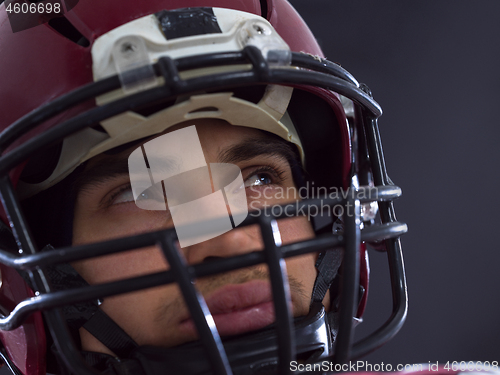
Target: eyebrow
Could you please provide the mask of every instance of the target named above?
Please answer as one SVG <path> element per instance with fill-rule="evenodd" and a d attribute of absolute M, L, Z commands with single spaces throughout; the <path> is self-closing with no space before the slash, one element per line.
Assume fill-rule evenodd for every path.
<path fill-rule="evenodd" d="M 84 168 L 83 170 L 76 178 L 73 185 L 73 191 L 77 193 L 91 186 L 97 186 L 109 179 L 119 176 L 128 175 L 129 171 L 128 162 L 128 158 L 118 157 L 111 157 L 111 158 L 100 163 L 90 168 Z M 89 162 L 85 162 L 86 165 Z"/>
<path fill-rule="evenodd" d="M 300 164 L 298 151 L 295 146 L 280 138 L 268 137 L 252 137 L 220 151 L 217 156 L 218 162 L 235 164 L 255 158 L 263 155 L 280 158 L 291 166 L 297 163 Z M 107 180 L 120 176 L 129 174 L 128 160 L 129 154 L 125 155 L 114 155 L 107 159 L 90 168 L 86 168 L 77 176 L 73 185 L 74 192 L 77 193 L 91 186 L 97 186 Z"/>
<path fill-rule="evenodd" d="M 231 163 L 235 164 L 239 162 L 247 161 L 259 156 L 264 155 L 277 157 L 287 162 L 291 166 L 299 160 L 299 156 L 295 147 L 284 140 L 276 138 L 264 138 L 256 137 L 254 138 L 250 138 L 228 148 L 220 151 L 217 158 L 220 163 Z"/>

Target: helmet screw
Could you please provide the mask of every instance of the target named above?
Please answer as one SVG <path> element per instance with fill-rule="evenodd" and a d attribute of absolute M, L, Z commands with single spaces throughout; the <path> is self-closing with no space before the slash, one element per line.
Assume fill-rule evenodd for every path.
<path fill-rule="evenodd" d="M 253 25 L 253 27 L 257 32 L 259 34 L 264 34 L 265 30 L 264 28 L 263 28 L 259 25 Z"/>
<path fill-rule="evenodd" d="M 133 44 L 129 42 L 126 42 L 122 44 L 121 48 L 121 52 L 125 54 L 129 54 L 135 52 L 136 48 L 137 47 Z"/>

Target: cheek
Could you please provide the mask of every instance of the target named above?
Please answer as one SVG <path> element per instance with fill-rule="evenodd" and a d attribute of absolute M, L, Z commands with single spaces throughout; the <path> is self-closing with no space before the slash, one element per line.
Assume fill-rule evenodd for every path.
<path fill-rule="evenodd" d="M 164 271 L 168 269 L 168 265 L 159 249 L 154 247 L 147 248 L 93 258 L 72 263 L 72 265 L 79 274 L 88 282 L 92 284 L 104 283 L 123 279 L 127 278 L 136 277 L 152 273 Z"/>
<path fill-rule="evenodd" d="M 278 220 L 278 227 L 279 227 L 283 244 L 287 244 L 314 238 L 315 235 L 310 222 L 304 217 L 295 217 L 291 218 Z"/>
<path fill-rule="evenodd" d="M 174 284 L 169 284 L 104 298 L 100 308 L 107 314 L 121 327 L 127 332 L 141 345 L 147 344 L 166 345 L 170 346 L 182 341 L 180 337 L 175 337 L 171 331 L 173 327 L 167 326 L 160 330 L 155 322 L 158 318 L 158 313 L 166 306 L 180 298 L 178 287 Z M 160 249 L 153 247 L 95 258 L 78 262 L 72 264 L 79 274 L 90 284 L 101 284 L 140 276 L 168 270 L 168 266 Z"/>
<path fill-rule="evenodd" d="M 140 345 L 154 345 L 173 346 L 186 340 L 176 333 L 174 323 L 159 325 L 157 322 L 160 317 L 171 319 L 177 316 L 174 312 L 161 314 L 166 308 L 178 300 L 177 306 L 182 307 L 182 298 L 176 284 L 169 284 L 116 295 L 104 298 L 100 308 L 131 336 Z M 74 267 L 84 279 L 91 284 L 100 284 L 150 274 L 167 270 L 168 266 L 160 250 L 154 247 L 96 258 L 74 263 Z"/>
<path fill-rule="evenodd" d="M 291 257 L 286 260 L 288 276 L 301 284 L 305 294 L 301 296 L 300 300 L 296 302 L 301 314 L 305 314 L 308 312 L 312 291 L 317 273 L 315 264 L 318 254 L 314 252 L 295 257 Z M 278 222 L 282 239 L 284 245 L 300 241 L 311 239 L 315 237 L 311 224 L 305 217 L 296 217 L 288 219 L 280 220 Z"/>
<path fill-rule="evenodd" d="M 306 313 L 308 312 L 309 304 L 317 274 L 317 270 L 315 266 L 319 253 L 313 252 L 297 257 L 288 258 L 286 262 L 287 266 L 288 275 L 293 278 L 301 282 L 308 294 L 308 298 L 302 301 L 302 307 Z M 286 244 L 314 238 L 315 236 L 311 223 L 304 217 L 297 217 L 280 221 L 279 227 L 282 237 L 283 244 Z M 328 291 L 323 300 L 323 304 L 328 312 L 330 308 L 330 292 Z"/>
<path fill-rule="evenodd" d="M 87 282 L 93 284 L 113 281 L 125 278 L 140 276 L 149 273 L 167 269 L 167 264 L 161 251 L 155 247 L 149 247 L 143 249 L 130 251 L 79 261 L 72 264 L 73 266 Z M 129 236 L 163 228 L 160 220 L 152 220 L 154 215 L 139 215 L 138 219 L 132 220 L 130 215 L 112 220 L 83 212 L 75 211 L 73 234 L 73 245 L 80 245 Z"/>
<path fill-rule="evenodd" d="M 110 216 L 99 213 L 95 214 L 91 213 L 75 211 L 73 231 L 73 245 L 78 245 L 113 239 L 163 229 L 172 226 L 165 212 L 161 211 L 142 211 L 137 210 L 133 215 L 114 215 Z"/>

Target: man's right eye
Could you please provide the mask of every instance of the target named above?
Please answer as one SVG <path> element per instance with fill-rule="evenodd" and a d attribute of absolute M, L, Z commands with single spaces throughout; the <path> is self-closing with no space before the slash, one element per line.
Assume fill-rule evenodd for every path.
<path fill-rule="evenodd" d="M 121 203 L 134 202 L 134 199 L 132 191 L 130 186 L 128 187 L 123 189 L 115 194 L 112 198 L 112 204 L 117 204 Z"/>
<path fill-rule="evenodd" d="M 163 190 L 161 184 L 157 184 L 145 190 L 137 197 L 137 204 L 140 200 L 143 206 L 146 201 L 153 201 L 158 202 L 165 203 L 165 199 L 163 194 Z M 112 196 L 110 200 L 112 204 L 116 204 L 134 202 L 134 198 L 131 187 L 130 185 L 121 189 Z"/>
<path fill-rule="evenodd" d="M 159 183 L 152 186 L 144 191 L 137 197 L 137 201 L 152 200 L 164 203 L 165 199 L 162 186 L 161 183 Z"/>
<path fill-rule="evenodd" d="M 245 188 L 246 187 L 262 186 L 272 184 L 273 182 L 272 176 L 268 173 L 262 172 L 258 173 L 256 173 L 252 174 L 249 178 L 247 178 L 244 184 Z"/>

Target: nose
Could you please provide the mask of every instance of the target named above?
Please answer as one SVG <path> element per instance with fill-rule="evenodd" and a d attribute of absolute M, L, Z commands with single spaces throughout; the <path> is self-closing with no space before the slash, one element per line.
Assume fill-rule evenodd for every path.
<path fill-rule="evenodd" d="M 183 248 L 184 252 L 188 264 L 195 264 L 218 258 L 223 258 L 240 255 L 254 251 L 263 249 L 263 242 L 258 225 L 246 226 L 248 227 L 234 229 L 219 236 L 203 242 Z"/>

